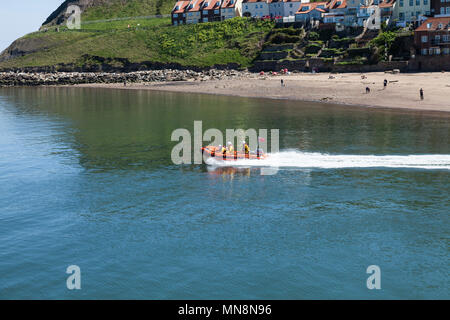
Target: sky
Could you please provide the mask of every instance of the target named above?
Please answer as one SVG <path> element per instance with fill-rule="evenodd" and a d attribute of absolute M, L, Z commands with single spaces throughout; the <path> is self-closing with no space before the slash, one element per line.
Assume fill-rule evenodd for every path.
<path fill-rule="evenodd" d="M 0 52 L 7 48 L 14 40 L 30 32 L 37 31 L 45 20 L 64 0 L 0 0 Z"/>

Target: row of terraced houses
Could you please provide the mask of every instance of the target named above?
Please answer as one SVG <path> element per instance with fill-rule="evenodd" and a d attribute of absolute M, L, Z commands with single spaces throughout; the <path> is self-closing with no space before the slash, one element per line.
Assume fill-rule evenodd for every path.
<path fill-rule="evenodd" d="M 393 23 L 400 25 L 413 22 L 420 22 L 431 16 L 441 17 L 450 15 L 450 0 L 329 0 L 321 2 L 311 2 L 307 0 L 187 0 L 176 2 L 172 12 L 172 24 L 176 25 L 183 24 L 220 21 L 240 16 L 283 19 L 289 22 L 305 22 L 334 23 L 346 26 L 364 26 L 370 16 L 377 14 L 380 22 Z"/>
<path fill-rule="evenodd" d="M 307 25 L 330 24 L 342 27 L 364 27 L 378 29 L 382 23 L 404 26 L 408 23 L 415 23 L 417 27 L 415 34 L 415 42 L 419 54 L 424 55 L 450 54 L 450 0 L 331 0 L 315 2 L 308 0 L 186 0 L 176 2 L 172 12 L 172 24 L 177 25 L 221 21 L 239 16 L 266 19 L 270 18 L 285 22 L 295 22 Z"/>

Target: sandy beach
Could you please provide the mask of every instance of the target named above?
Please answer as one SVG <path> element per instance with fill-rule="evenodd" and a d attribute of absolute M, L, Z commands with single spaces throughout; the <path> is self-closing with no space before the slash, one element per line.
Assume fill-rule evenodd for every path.
<path fill-rule="evenodd" d="M 125 89 L 140 89 L 212 94 L 260 98 L 283 99 L 324 102 L 338 104 L 383 108 L 405 109 L 431 111 L 450 112 L 450 72 L 440 73 L 414 73 L 408 74 L 372 73 L 362 74 L 358 73 L 332 74 L 325 73 L 315 74 L 298 73 L 289 75 L 279 75 L 275 76 L 267 75 L 262 76 L 255 74 L 249 77 L 223 80 L 141 83 L 131 83 L 126 86 L 122 84 L 89 84 L 75 85 L 79 87 L 95 87 Z M 419 91 L 422 87 L 424 94 L 424 100 L 420 99 Z M 383 86 L 384 79 L 388 80 L 387 88 Z M 370 87 L 370 93 L 366 93 L 366 87 Z M 283 78 L 285 86 L 280 85 Z"/>

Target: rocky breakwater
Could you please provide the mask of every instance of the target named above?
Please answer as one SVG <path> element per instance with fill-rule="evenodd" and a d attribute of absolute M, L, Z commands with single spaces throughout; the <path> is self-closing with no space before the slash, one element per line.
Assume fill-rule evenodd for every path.
<path fill-rule="evenodd" d="M 249 72 L 244 71 L 211 69 L 206 71 L 198 72 L 190 70 L 175 70 L 167 69 L 165 70 L 157 70 L 141 71 L 126 73 L 93 73 L 67 72 L 45 73 L 21 72 L 0 72 L 0 86 L 38 86 L 61 85 L 90 84 L 88 83 L 121 83 L 125 82 L 130 83 L 156 82 L 175 81 L 201 81 L 240 78 L 251 76 Z"/>

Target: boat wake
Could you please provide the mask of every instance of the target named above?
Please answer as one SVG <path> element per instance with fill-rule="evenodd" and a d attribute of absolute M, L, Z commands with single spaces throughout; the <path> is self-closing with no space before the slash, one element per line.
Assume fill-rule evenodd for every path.
<path fill-rule="evenodd" d="M 212 158 L 207 159 L 206 164 L 215 167 L 257 167 L 300 168 L 323 168 L 327 169 L 344 168 L 374 168 L 378 167 L 393 168 L 406 168 L 429 169 L 450 170 L 450 155 L 438 154 L 430 155 L 339 155 L 331 154 L 302 152 L 297 150 L 288 150 L 272 154 L 266 159 L 262 160 L 251 160 L 245 159 L 234 161 L 223 161 Z"/>

